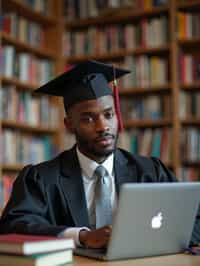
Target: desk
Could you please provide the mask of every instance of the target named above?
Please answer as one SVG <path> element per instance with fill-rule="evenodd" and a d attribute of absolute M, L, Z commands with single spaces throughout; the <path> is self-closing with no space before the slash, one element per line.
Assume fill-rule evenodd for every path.
<path fill-rule="evenodd" d="M 175 254 L 177 255 L 159 256 L 155 257 L 141 258 L 126 260 L 115 261 L 105 262 L 92 259 L 88 259 L 83 257 L 75 256 L 74 257 L 74 261 L 73 266 L 200 266 L 200 256 L 187 255 L 183 254 Z"/>

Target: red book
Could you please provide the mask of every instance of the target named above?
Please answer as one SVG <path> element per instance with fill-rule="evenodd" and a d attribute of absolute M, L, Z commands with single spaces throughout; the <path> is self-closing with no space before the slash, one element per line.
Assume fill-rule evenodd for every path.
<path fill-rule="evenodd" d="M 17 254 L 22 254 L 27 255 L 41 253 L 56 251 L 62 250 L 73 249 L 74 247 L 74 243 L 73 239 L 61 238 L 49 236 L 24 235 L 22 234 L 7 234 L 3 235 L 0 235 L 0 252 L 6 253 Z"/>

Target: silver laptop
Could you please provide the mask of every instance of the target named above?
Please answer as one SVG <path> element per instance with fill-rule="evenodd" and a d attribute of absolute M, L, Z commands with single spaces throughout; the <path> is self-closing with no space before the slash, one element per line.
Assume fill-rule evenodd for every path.
<path fill-rule="evenodd" d="M 107 249 L 95 249 L 77 248 L 74 254 L 105 260 L 113 260 L 166 254 L 179 253 L 188 247 L 190 241 L 195 219 L 200 201 L 200 182 L 192 183 L 162 183 L 124 184 L 121 189 L 119 198 L 117 214 L 113 223 L 113 231 Z"/>

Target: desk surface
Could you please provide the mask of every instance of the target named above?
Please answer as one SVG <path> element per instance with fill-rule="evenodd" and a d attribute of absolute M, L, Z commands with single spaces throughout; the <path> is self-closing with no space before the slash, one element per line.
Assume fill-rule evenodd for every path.
<path fill-rule="evenodd" d="M 98 261 L 98 260 L 83 258 L 85 257 L 74 256 L 74 261 L 73 266 L 123 266 L 174 266 L 200 266 L 200 256 L 188 255 L 182 254 L 176 254 L 178 255 L 159 256 L 155 257 L 141 258 L 128 260 L 114 261 L 108 262 Z"/>

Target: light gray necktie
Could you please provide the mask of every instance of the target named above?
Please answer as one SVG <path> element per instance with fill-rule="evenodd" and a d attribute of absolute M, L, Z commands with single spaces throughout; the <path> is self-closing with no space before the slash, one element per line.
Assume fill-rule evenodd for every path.
<path fill-rule="evenodd" d="M 96 228 L 99 228 L 112 223 L 112 216 L 111 199 L 110 180 L 107 170 L 102 166 L 101 165 L 96 168 L 94 174 L 97 178 L 95 190 L 95 201 L 96 221 Z"/>

